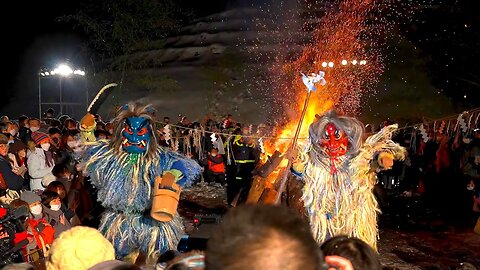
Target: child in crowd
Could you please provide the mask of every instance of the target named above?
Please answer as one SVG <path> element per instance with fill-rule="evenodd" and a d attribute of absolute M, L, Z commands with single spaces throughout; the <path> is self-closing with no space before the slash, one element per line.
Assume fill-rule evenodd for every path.
<path fill-rule="evenodd" d="M 54 166 L 52 170 L 53 175 L 55 176 L 57 181 L 61 182 L 64 185 L 66 193 L 67 194 L 70 192 L 72 180 L 74 176 L 68 169 L 66 164 L 62 163 Z"/>
<path fill-rule="evenodd" d="M 216 148 L 212 148 L 208 154 L 208 155 L 204 164 L 206 166 L 205 175 L 206 181 L 211 183 L 215 182 L 224 185 L 226 184 L 225 175 L 225 164 L 222 155 L 218 154 L 218 150 Z"/>
<path fill-rule="evenodd" d="M 68 196 L 65 186 L 59 181 L 52 181 L 47 187 L 45 191 L 49 191 L 58 194 L 61 204 L 61 209 L 64 214 L 65 214 L 65 218 L 69 221 L 75 216 L 75 208 L 70 206 L 71 205 L 67 196 Z"/>
<path fill-rule="evenodd" d="M 40 132 L 36 132 L 32 134 L 32 139 L 36 146 L 27 153 L 27 166 L 29 173 L 31 177 L 30 182 L 30 187 L 32 191 L 38 190 L 42 191 L 46 188 L 42 184 L 42 178 L 51 173 L 54 166 L 54 158 L 53 154 L 50 150 L 50 139 L 48 135 Z"/>
<path fill-rule="evenodd" d="M 55 192 L 47 190 L 45 190 L 41 196 L 42 203 L 44 207 L 43 208 L 47 218 L 47 221 L 52 225 L 55 230 L 54 238 L 56 238 L 63 232 L 71 228 L 72 227 L 69 221 L 66 217 L 62 209 L 62 205 L 59 195 Z M 65 209 L 66 209 L 64 205 L 63 207 Z"/>
<path fill-rule="evenodd" d="M 37 249 L 41 250 L 45 253 L 49 245 L 53 243 L 55 233 L 55 229 L 50 225 L 46 218 L 46 216 L 43 212 L 43 209 L 40 196 L 30 191 L 23 191 L 20 199 L 28 204 L 31 215 L 26 221 L 27 239 L 30 241 L 26 248 L 28 253 L 29 253 L 33 250 Z"/>

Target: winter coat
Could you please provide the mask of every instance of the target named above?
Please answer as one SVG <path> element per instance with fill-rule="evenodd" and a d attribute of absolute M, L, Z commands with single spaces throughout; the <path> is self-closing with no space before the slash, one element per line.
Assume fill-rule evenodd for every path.
<path fill-rule="evenodd" d="M 208 170 L 214 173 L 225 173 L 225 165 L 223 161 L 223 157 L 220 155 L 218 155 L 214 157 L 210 155 L 208 155 L 207 158 L 207 166 Z"/>
<path fill-rule="evenodd" d="M 54 238 L 56 238 L 63 232 L 71 228 L 72 227 L 68 219 L 65 217 L 65 224 L 60 223 L 60 216 L 63 215 L 65 216 L 64 213 L 60 208 L 57 212 L 47 207 L 43 207 L 43 211 L 45 214 L 46 218 L 50 225 L 52 225 L 55 230 L 54 234 Z"/>
<path fill-rule="evenodd" d="M 31 177 L 30 184 L 31 182 L 31 190 L 37 190 L 35 189 L 45 190 L 41 183 L 43 177 L 50 174 L 54 166 L 54 161 L 49 167 L 47 164 L 44 150 L 40 148 L 35 148 L 34 151 L 28 151 L 27 158 L 27 166 L 29 174 Z"/>
<path fill-rule="evenodd" d="M 22 177 L 14 173 L 13 174 L 12 168 L 10 162 L 3 157 L 0 156 L 0 176 L 3 180 L 6 185 L 6 189 L 7 188 L 13 190 L 19 191 L 22 187 L 23 179 Z M 4 189 L 5 187 L 0 187 L 0 189 Z M 1 193 L 0 196 L 2 196 Z"/>
<path fill-rule="evenodd" d="M 52 244 L 54 239 L 55 230 L 48 222 L 44 217 L 46 216 L 42 214 L 42 217 L 35 218 L 27 218 L 27 231 L 30 237 L 34 237 L 34 243 L 37 248 L 43 248 L 43 244 L 48 245 Z M 31 250 L 36 247 L 30 247 Z"/>

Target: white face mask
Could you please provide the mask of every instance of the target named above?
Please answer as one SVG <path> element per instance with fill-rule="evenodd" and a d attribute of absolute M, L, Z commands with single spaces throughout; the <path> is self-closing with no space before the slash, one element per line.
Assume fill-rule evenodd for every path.
<path fill-rule="evenodd" d="M 39 205 L 36 205 L 32 207 L 30 207 L 30 212 L 34 215 L 40 215 L 42 212 L 42 206 L 38 204 Z"/>
<path fill-rule="evenodd" d="M 475 189 L 475 185 L 472 183 L 471 183 L 467 185 L 467 190 L 471 191 Z"/>
<path fill-rule="evenodd" d="M 33 132 L 35 132 L 39 130 L 39 127 L 30 127 L 30 130 Z"/>
<path fill-rule="evenodd" d="M 43 143 L 42 145 L 41 143 L 41 147 L 44 151 L 48 151 L 50 147 L 50 143 Z"/>
<path fill-rule="evenodd" d="M 108 132 L 111 134 L 113 134 L 113 129 L 109 129 Z"/>
<path fill-rule="evenodd" d="M 74 148 L 76 146 L 76 142 L 74 141 L 68 141 L 67 144 L 69 148 Z"/>
<path fill-rule="evenodd" d="M 13 144 L 14 142 L 14 140 L 10 140 L 9 139 L 8 144 Z"/>
<path fill-rule="evenodd" d="M 212 157 L 216 157 L 218 155 L 213 153 L 211 155 Z"/>
<path fill-rule="evenodd" d="M 14 128 L 13 130 L 10 130 L 9 133 L 13 136 L 14 136 L 18 133 L 17 132 Z"/>
<path fill-rule="evenodd" d="M 50 205 L 51 210 L 56 211 L 60 210 L 61 206 L 60 204 L 53 204 L 55 205 Z"/>

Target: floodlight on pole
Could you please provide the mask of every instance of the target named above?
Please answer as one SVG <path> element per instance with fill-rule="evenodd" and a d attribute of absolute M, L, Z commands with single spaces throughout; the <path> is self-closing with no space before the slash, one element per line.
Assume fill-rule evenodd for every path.
<path fill-rule="evenodd" d="M 62 95 L 63 87 L 62 85 L 63 81 L 63 77 L 68 77 L 71 75 L 85 76 L 85 71 L 79 69 L 75 69 L 75 70 L 68 65 L 64 63 L 58 65 L 55 69 L 49 70 L 42 68 L 38 75 L 39 80 L 38 81 L 39 106 L 39 117 L 41 120 L 42 114 L 42 99 L 41 78 L 46 77 L 58 75 L 62 77 L 60 79 L 59 94 L 60 98 L 59 103 L 49 103 L 52 104 L 58 104 L 60 107 L 60 113 L 63 114 L 63 104 Z M 87 107 L 88 105 L 88 90 L 87 93 Z"/>
<path fill-rule="evenodd" d="M 55 70 L 54 68 L 54 72 L 57 73 L 62 76 L 68 76 L 72 74 L 73 73 L 73 69 L 69 66 L 65 64 L 60 64 Z"/>

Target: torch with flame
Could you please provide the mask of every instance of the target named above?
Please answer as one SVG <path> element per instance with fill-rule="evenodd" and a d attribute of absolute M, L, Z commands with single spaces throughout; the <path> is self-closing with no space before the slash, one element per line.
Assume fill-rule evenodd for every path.
<path fill-rule="evenodd" d="M 263 175 L 260 172 L 261 177 L 266 177 L 265 182 L 267 183 L 263 187 L 269 190 L 270 195 L 262 195 L 263 200 L 262 203 L 271 204 L 278 204 L 282 193 L 285 188 L 286 181 L 288 176 L 289 169 L 292 164 L 294 156 L 289 154 L 296 146 L 300 133 L 307 111 L 311 93 L 317 90 L 315 85 L 318 83 L 323 86 L 326 84 L 326 80 L 324 78 L 325 74 L 322 70 L 318 74 L 312 73 L 308 76 L 301 72 L 303 82 L 307 89 L 307 93 L 300 118 L 295 129 L 295 133 L 291 143 L 287 149 L 283 148 L 282 150 L 286 150 L 281 157 L 278 148 L 273 155 L 277 162 L 274 161 L 271 163 L 273 167 L 279 167 L 273 171 L 266 170 L 269 171 Z M 251 191 L 249 197 L 250 202 L 257 200 L 260 194 Z M 258 186 L 259 179 L 257 179 L 257 183 L 252 186 Z M 294 129 L 286 129 L 283 131 L 292 130 Z M 287 144 L 283 143 L 284 147 Z"/>

